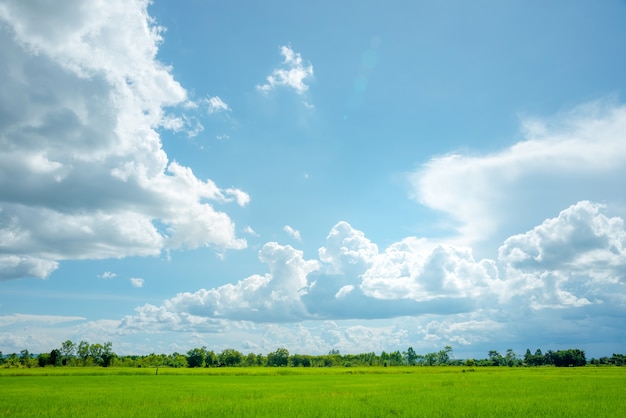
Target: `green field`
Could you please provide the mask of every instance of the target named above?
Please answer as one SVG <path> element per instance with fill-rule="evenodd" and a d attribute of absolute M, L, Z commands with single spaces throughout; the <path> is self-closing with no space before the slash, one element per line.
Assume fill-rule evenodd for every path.
<path fill-rule="evenodd" d="M 477 368 L 473 370 L 457 367 L 329 368 L 229 368 L 207 369 L 158 369 L 140 369 L 64 368 L 0 369 L 0 417 L 164 417 L 219 416 L 350 417 L 402 416 L 497 417 L 513 416 L 536 417 L 622 417 L 626 416 L 626 368 L 613 367 L 552 368 Z"/>

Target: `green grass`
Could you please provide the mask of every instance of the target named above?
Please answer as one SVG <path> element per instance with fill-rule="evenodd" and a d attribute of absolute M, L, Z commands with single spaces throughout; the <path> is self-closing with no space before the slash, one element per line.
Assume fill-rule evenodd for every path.
<path fill-rule="evenodd" d="M 377 417 L 400 416 L 490 417 L 521 416 L 527 417 L 624 416 L 626 409 L 626 369 L 616 367 L 552 368 L 476 368 L 473 372 L 457 367 L 330 368 L 320 369 L 286 368 L 160 369 L 158 375 L 151 369 L 58 368 L 28 369 L 0 369 L 0 416 L 15 417 L 144 417 L 238 416 L 307 417 Z"/>

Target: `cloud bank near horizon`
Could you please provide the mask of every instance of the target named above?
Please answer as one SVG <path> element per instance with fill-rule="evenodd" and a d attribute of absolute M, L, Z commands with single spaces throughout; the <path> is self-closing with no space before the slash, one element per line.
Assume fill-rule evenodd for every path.
<path fill-rule="evenodd" d="M 407 316 L 469 314 L 479 312 L 497 312 L 506 317 L 524 314 L 533 316 L 542 311 L 575 310 L 601 311 L 608 307 L 619 310 L 626 308 L 626 233 L 622 218 L 606 216 L 604 205 L 582 200 L 529 231 L 509 237 L 500 247 L 496 258 L 476 260 L 470 248 L 431 243 L 426 240 L 410 237 L 391 245 L 382 251 L 361 232 L 342 221 L 332 228 L 317 260 L 304 260 L 302 251 L 270 241 L 259 251 L 259 260 L 268 266 L 269 273 L 250 276 L 238 282 L 211 289 L 180 293 L 159 306 L 147 304 L 137 309 L 137 315 L 126 318 L 138 328 L 141 321 L 158 322 L 154 317 L 176 318 L 176 323 L 230 320 L 259 323 L 349 319 L 377 319 Z"/>

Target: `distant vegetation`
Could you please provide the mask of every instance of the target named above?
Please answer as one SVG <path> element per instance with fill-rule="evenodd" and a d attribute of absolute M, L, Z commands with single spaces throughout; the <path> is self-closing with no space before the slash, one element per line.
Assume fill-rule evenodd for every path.
<path fill-rule="evenodd" d="M 135 355 L 118 355 L 114 353 L 110 342 L 90 344 L 84 340 L 77 344 L 69 340 L 50 352 L 33 355 L 26 348 L 19 353 L 4 355 L 0 351 L 0 367 L 8 368 L 60 366 L 87 367 L 99 366 L 104 367 L 160 367 L 183 368 L 224 367 L 346 367 L 379 366 L 383 367 L 406 366 L 491 366 L 526 367 L 547 366 L 566 367 L 591 365 L 607 365 L 622 366 L 626 365 L 626 356 L 622 354 L 614 354 L 610 357 L 603 357 L 587 361 L 583 350 L 573 349 L 542 352 L 539 348 L 533 354 L 528 348 L 523 356 L 518 355 L 510 348 L 503 355 L 494 350 L 488 352 L 488 356 L 483 359 L 455 359 L 451 345 L 439 351 L 425 354 L 417 354 L 411 346 L 404 352 L 396 351 L 388 353 L 384 351 L 379 354 L 373 352 L 360 354 L 342 354 L 335 349 L 324 355 L 290 354 L 286 348 L 280 348 L 266 355 L 252 353 L 244 354 L 234 349 L 226 349 L 218 353 L 204 347 L 191 349 L 186 353 Z"/>

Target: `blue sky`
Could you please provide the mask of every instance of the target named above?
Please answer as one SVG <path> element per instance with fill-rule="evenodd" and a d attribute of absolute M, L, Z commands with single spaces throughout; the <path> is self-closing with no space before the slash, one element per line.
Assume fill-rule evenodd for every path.
<path fill-rule="evenodd" d="M 458 357 L 486 357 L 488 350 L 583 348 L 590 357 L 625 351 L 626 339 L 621 325 L 626 315 L 626 129 L 625 78 L 626 4 L 622 1 L 478 1 L 309 2 L 143 1 L 66 1 L 61 5 L 3 0 L 0 6 L 0 352 L 49 351 L 66 341 L 112 342 L 117 353 L 184 352 L 194 347 L 267 353 L 283 346 L 293 353 L 359 352 L 404 350 L 410 346 L 425 354 L 451 344 Z"/>

